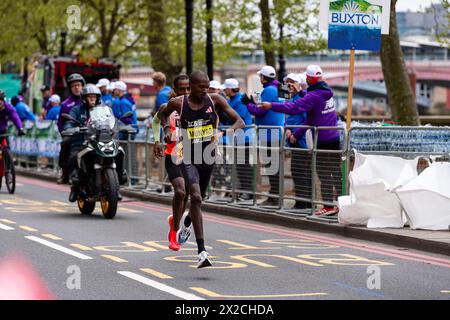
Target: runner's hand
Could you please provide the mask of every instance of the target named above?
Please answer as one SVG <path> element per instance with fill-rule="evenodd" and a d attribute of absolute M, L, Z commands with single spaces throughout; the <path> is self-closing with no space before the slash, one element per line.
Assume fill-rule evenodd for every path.
<path fill-rule="evenodd" d="M 160 159 L 162 158 L 163 154 L 163 152 L 161 144 L 158 140 L 157 142 L 155 142 L 153 153 L 155 158 Z"/>

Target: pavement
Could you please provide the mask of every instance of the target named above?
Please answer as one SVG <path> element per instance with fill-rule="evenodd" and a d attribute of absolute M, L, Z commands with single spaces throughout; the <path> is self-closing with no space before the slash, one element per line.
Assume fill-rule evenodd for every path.
<path fill-rule="evenodd" d="M 10 196 L 4 189 L 0 191 L 0 265 L 11 258 L 19 256 L 27 261 L 56 299 L 107 300 L 115 299 L 150 300 L 323 300 L 339 299 L 352 300 L 428 299 L 450 300 L 450 260 L 447 255 L 431 253 L 372 241 L 356 240 L 340 235 L 299 229 L 296 225 L 283 226 L 279 223 L 254 221 L 246 217 L 232 217 L 221 212 L 208 209 L 204 212 L 205 242 L 213 263 L 213 268 L 196 269 L 197 254 L 195 240 L 191 239 L 178 253 L 167 248 L 167 218 L 171 210 L 170 206 L 150 201 L 127 197 L 120 204 L 115 220 L 105 220 L 98 209 L 92 216 L 81 216 L 76 205 L 67 202 L 69 187 L 34 178 L 17 176 L 17 192 Z"/>
<path fill-rule="evenodd" d="M 346 226 L 338 224 L 336 219 L 317 218 L 284 211 L 284 212 L 267 209 L 258 209 L 248 206 L 224 205 L 224 201 L 209 201 L 204 203 L 202 208 L 207 211 L 213 212 L 223 216 L 232 217 L 276 225 L 296 228 L 300 230 L 307 230 L 381 243 L 402 247 L 406 249 L 413 249 L 450 256 L 450 231 L 438 231 L 412 230 L 407 227 L 400 229 L 385 228 L 381 229 L 373 229 L 357 226 Z M 141 201 L 171 205 L 172 201 L 171 194 L 162 195 L 157 193 L 135 188 L 123 188 L 122 193 L 127 196 L 141 200 Z M 34 169 L 22 169 L 15 169 L 22 175 L 54 182 L 57 178 L 54 174 L 44 171 L 38 172 Z"/>

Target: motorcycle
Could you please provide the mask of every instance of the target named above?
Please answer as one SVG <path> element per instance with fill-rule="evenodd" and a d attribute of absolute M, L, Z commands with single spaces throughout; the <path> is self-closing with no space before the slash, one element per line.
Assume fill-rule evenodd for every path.
<path fill-rule="evenodd" d="M 90 117 L 86 126 L 66 113 L 61 116 L 80 125 L 62 132 L 62 136 L 74 136 L 80 134 L 84 134 L 84 141 L 82 149 L 77 153 L 78 174 L 77 181 L 72 181 L 78 188 L 77 204 L 81 213 L 85 215 L 91 215 L 95 208 L 96 202 L 100 202 L 103 215 L 106 219 L 113 219 L 116 215 L 119 199 L 120 186 L 126 183 L 128 179 L 123 168 L 125 153 L 115 138 L 120 131 L 129 134 L 137 132 L 132 126 L 119 125 L 109 107 L 105 105 L 100 105 L 93 108 L 90 112 Z M 117 172 L 117 167 L 124 173 L 119 175 Z"/>

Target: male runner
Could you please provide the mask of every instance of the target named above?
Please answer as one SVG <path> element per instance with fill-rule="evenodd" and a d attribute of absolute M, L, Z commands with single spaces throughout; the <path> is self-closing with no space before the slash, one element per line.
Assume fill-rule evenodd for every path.
<path fill-rule="evenodd" d="M 209 79 L 205 72 L 195 71 L 189 77 L 191 94 L 171 99 L 166 107 L 160 114 L 165 136 L 165 141 L 169 144 L 172 140 L 172 133 L 170 129 L 169 118 L 173 111 L 177 111 L 180 116 L 179 127 L 181 131 L 177 138 L 182 144 L 182 159 L 180 167 L 186 182 L 191 201 L 190 212 L 196 238 L 199 257 L 198 268 L 208 267 L 212 265 L 205 248 L 203 229 L 203 222 L 201 210 L 202 199 L 206 195 L 206 191 L 209 184 L 215 160 L 216 147 L 222 133 L 218 133 L 218 117 L 217 112 L 225 112 L 234 124 L 227 131 L 233 132 L 238 129 L 245 127 L 245 123 L 239 116 L 228 104 L 224 98 L 216 94 L 208 95 Z M 174 216 L 173 223 L 170 227 L 175 233 L 174 224 L 179 222 L 181 217 Z M 179 216 L 179 211 L 173 213 Z"/>
<path fill-rule="evenodd" d="M 185 210 L 188 198 L 186 195 L 185 181 L 180 168 L 173 160 L 172 154 L 175 152 L 176 142 L 176 136 L 177 124 L 179 120 L 179 114 L 175 111 L 170 116 L 170 128 L 173 134 L 172 142 L 166 145 L 165 153 L 165 168 L 171 183 L 174 189 L 174 195 L 172 205 L 174 214 L 169 216 L 169 224 L 174 226 L 173 230 L 179 230 L 176 232 L 171 232 L 172 228 L 170 229 L 168 237 L 169 239 L 169 248 L 175 251 L 179 251 L 181 245 L 187 242 L 191 234 L 191 219 L 187 212 L 183 215 Z M 160 141 L 160 120 L 159 116 L 161 111 L 167 107 L 167 103 L 161 105 L 158 112 L 153 119 L 152 126 L 155 141 L 154 152 L 154 156 L 159 159 L 161 158 L 163 153 Z M 174 91 L 168 96 L 170 98 L 187 95 L 190 93 L 189 77 L 186 75 L 178 75 L 174 81 Z M 182 216 L 181 222 L 177 219 L 173 222 L 174 216 L 178 217 Z"/>

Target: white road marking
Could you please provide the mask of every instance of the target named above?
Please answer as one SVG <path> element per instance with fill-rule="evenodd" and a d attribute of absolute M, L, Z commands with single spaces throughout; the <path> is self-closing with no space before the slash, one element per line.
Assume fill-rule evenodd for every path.
<path fill-rule="evenodd" d="M 14 228 L 4 224 L 0 223 L 0 229 L 7 231 L 15 230 Z"/>
<path fill-rule="evenodd" d="M 126 271 L 118 271 L 118 274 L 122 275 L 129 278 L 156 289 L 170 294 L 185 300 L 205 300 L 200 297 L 193 294 L 182 291 L 166 285 L 150 279 L 135 273 Z"/>
<path fill-rule="evenodd" d="M 80 253 L 62 246 L 46 240 L 38 237 L 32 236 L 25 236 L 26 239 L 36 242 L 56 250 L 67 254 L 78 258 L 84 260 L 88 260 L 93 259 L 93 258 Z"/>

